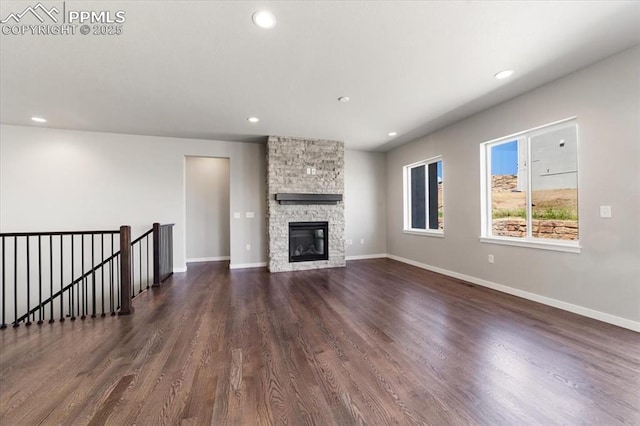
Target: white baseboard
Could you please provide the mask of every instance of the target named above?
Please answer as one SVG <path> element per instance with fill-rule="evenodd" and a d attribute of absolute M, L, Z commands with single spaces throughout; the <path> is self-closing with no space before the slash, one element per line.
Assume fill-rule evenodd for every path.
<path fill-rule="evenodd" d="M 229 265 L 229 269 L 236 269 L 255 268 L 266 267 L 266 262 L 259 262 L 257 263 L 236 264 L 231 264 Z"/>
<path fill-rule="evenodd" d="M 485 287 L 533 301 L 557 308 L 608 323 L 638 332 L 640 332 L 640 322 L 638 322 L 573 304 L 511 287 L 463 274 L 451 271 L 393 255 L 388 255 L 388 258 L 424 269 L 466 281 Z"/>
<path fill-rule="evenodd" d="M 220 256 L 218 257 L 212 257 L 196 258 L 192 258 L 186 259 L 186 262 L 189 263 L 203 262 L 220 261 L 230 260 L 230 256 Z"/>
<path fill-rule="evenodd" d="M 174 267 L 173 269 L 173 273 L 179 273 L 186 272 L 187 270 L 186 264 L 185 266 L 179 267 Z"/>
<path fill-rule="evenodd" d="M 368 259 L 385 258 L 389 257 L 389 255 L 385 253 L 381 253 L 379 254 L 374 254 L 360 255 L 346 256 L 345 260 L 349 261 L 352 260 L 363 260 Z"/>

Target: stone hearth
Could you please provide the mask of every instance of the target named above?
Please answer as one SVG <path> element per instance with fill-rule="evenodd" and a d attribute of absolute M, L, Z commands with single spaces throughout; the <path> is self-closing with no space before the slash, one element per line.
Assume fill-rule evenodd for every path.
<path fill-rule="evenodd" d="M 344 142 L 336 141 L 272 136 L 268 138 L 267 149 L 268 235 L 268 268 L 272 272 L 338 267 L 345 267 L 344 226 L 344 205 L 342 201 L 332 204 L 280 204 L 276 199 L 276 194 L 300 193 L 305 194 L 344 194 Z M 328 222 L 329 259 L 304 262 L 289 262 L 289 222 Z"/>

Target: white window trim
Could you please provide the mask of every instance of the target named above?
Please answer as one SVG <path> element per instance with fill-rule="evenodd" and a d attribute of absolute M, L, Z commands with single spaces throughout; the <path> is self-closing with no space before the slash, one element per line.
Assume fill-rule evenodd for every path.
<path fill-rule="evenodd" d="M 575 253 L 581 253 L 581 246 L 576 242 L 563 242 L 561 243 L 549 241 L 541 241 L 542 239 L 531 240 L 531 239 L 514 238 L 498 236 L 482 237 L 479 238 L 481 242 L 502 245 L 515 246 L 562 252 Z"/>
<path fill-rule="evenodd" d="M 410 229 L 403 229 L 403 233 L 405 234 L 423 236 L 431 237 L 444 238 L 444 234 L 443 230 L 432 230 Z"/>
<path fill-rule="evenodd" d="M 443 207 L 443 230 L 437 229 L 424 229 L 412 228 L 410 227 L 411 219 L 411 209 L 409 193 L 409 180 L 410 170 L 415 167 L 422 165 L 428 166 L 428 165 L 442 160 L 442 181 L 444 182 L 445 176 L 443 156 L 441 155 L 416 162 L 403 166 L 403 228 L 402 232 L 406 234 L 422 236 L 444 238 L 444 230 L 446 221 Z M 426 194 L 426 210 L 424 211 L 428 212 L 428 194 Z"/>
<path fill-rule="evenodd" d="M 573 253 L 581 253 L 580 240 L 576 241 L 548 240 L 533 237 L 517 238 L 491 235 L 491 229 L 489 225 L 489 217 L 491 217 L 491 207 L 492 203 L 490 197 L 491 192 L 490 181 L 487 177 L 491 166 L 491 160 L 489 146 L 514 139 L 518 140 L 527 133 L 529 138 L 553 128 L 561 127 L 565 124 L 577 120 L 577 116 L 573 116 L 502 137 L 487 141 L 480 144 L 480 171 L 481 231 L 480 242 L 485 243 L 523 247 Z M 527 204 L 531 195 L 531 183 L 529 177 L 529 170 L 527 170 Z M 527 229 L 531 229 L 532 216 L 527 213 Z M 528 153 L 526 158 L 530 158 L 531 143 L 527 142 Z M 580 132 L 576 121 L 576 133 Z M 578 213 L 578 222 L 581 217 Z"/>

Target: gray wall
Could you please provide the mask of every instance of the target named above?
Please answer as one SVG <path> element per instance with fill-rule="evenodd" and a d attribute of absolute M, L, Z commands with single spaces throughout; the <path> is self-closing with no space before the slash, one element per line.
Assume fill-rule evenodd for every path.
<path fill-rule="evenodd" d="M 229 184 L 229 159 L 221 158 L 193 157 L 186 157 L 185 166 L 186 198 L 186 253 L 187 261 L 228 259 L 230 252 L 230 221 Z"/>
<path fill-rule="evenodd" d="M 185 155 L 230 158 L 230 204 L 232 212 L 242 212 L 241 218 L 230 220 L 230 254 L 232 266 L 264 264 L 266 254 L 265 237 L 266 231 L 265 210 L 265 146 L 260 144 L 87 132 L 3 125 L 0 128 L 0 228 L 1 232 L 94 229 L 111 229 L 123 224 L 131 224 L 134 237 L 149 228 L 153 222 L 174 223 L 174 267 L 178 270 L 185 269 Z M 246 218 L 244 212 L 255 212 L 255 218 Z"/>
<path fill-rule="evenodd" d="M 388 252 L 400 257 L 558 301 L 577 311 L 598 312 L 611 317 L 637 323 L 640 318 L 640 49 L 636 47 L 605 60 L 389 152 L 387 158 Z M 480 180 L 479 143 L 576 115 L 578 119 L 579 133 L 578 174 L 581 254 L 575 254 L 480 243 Z M 402 167 L 406 164 L 438 155 L 443 155 L 447 184 L 445 191 L 445 238 L 435 238 L 402 234 Z M 613 217 L 609 219 L 599 218 L 599 205 L 612 205 Z M 487 254 L 495 255 L 495 264 L 488 264 Z"/>
<path fill-rule="evenodd" d="M 345 239 L 353 244 L 345 246 L 347 258 L 354 258 L 386 254 L 386 170 L 384 153 L 345 150 Z"/>

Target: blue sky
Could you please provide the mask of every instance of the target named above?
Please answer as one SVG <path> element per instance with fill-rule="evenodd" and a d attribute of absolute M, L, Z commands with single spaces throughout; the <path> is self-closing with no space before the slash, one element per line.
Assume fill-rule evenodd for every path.
<path fill-rule="evenodd" d="M 492 162 L 491 167 L 491 171 L 492 175 L 507 175 L 505 174 L 513 175 L 517 174 L 518 148 L 517 140 L 516 140 L 491 147 L 491 158 Z"/>

